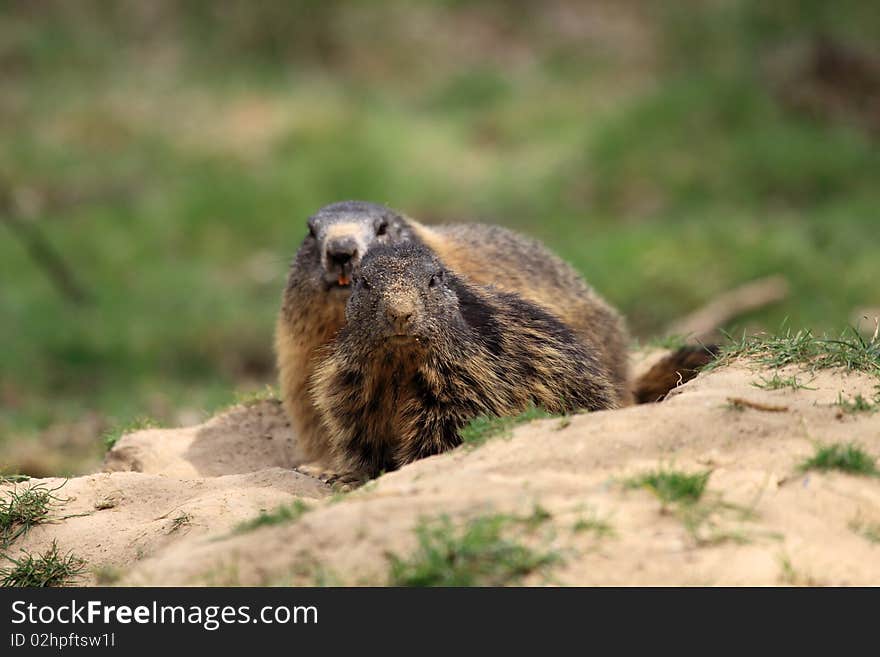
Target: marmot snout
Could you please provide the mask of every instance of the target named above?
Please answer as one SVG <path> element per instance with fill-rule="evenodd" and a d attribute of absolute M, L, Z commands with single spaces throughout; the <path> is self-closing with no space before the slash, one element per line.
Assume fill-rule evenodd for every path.
<path fill-rule="evenodd" d="M 380 349 L 391 338 L 409 339 L 416 343 L 426 343 L 437 332 L 454 325 L 459 312 L 457 299 L 449 287 L 445 285 L 445 272 L 442 265 L 429 250 L 414 246 L 397 248 L 383 247 L 373 250 L 354 279 L 354 287 L 346 308 L 346 322 L 358 326 L 359 337 Z"/>

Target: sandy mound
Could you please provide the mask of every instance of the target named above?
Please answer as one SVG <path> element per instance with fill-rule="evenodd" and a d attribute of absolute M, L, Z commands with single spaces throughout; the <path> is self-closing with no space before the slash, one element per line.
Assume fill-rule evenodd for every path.
<path fill-rule="evenodd" d="M 272 467 L 293 468 L 303 461 L 279 401 L 266 401 L 236 407 L 200 425 L 179 429 L 153 429 L 141 431 L 122 437 L 106 457 L 104 467 L 106 471 L 130 471 L 182 478 L 216 477 L 224 475 L 248 473 Z"/>
<path fill-rule="evenodd" d="M 761 390 L 752 384 L 768 374 L 742 362 L 700 376 L 660 404 L 534 422 L 476 448 L 466 448 L 418 462 L 343 496 L 334 496 L 319 480 L 289 469 L 300 461 L 279 405 L 268 402 L 233 409 L 203 425 L 187 429 L 143 431 L 123 438 L 106 459 L 108 472 L 70 480 L 60 492 L 72 499 L 56 515 L 75 516 L 35 528 L 15 545 L 31 551 L 44 549 L 51 540 L 85 558 L 96 572 L 119 567 L 123 584 L 170 585 L 193 584 L 381 584 L 387 581 L 389 551 L 404 556 L 417 545 L 413 529 L 423 519 L 445 514 L 458 521 L 490 513 L 532 514 L 537 504 L 549 514 L 528 540 L 563 557 L 549 573 L 527 577 L 527 584 L 880 584 L 880 547 L 856 528 L 880 524 L 880 479 L 836 473 L 800 473 L 797 465 L 814 453 L 815 443 L 856 441 L 872 454 L 880 454 L 880 413 L 842 413 L 837 395 L 873 397 L 877 381 L 869 376 L 831 371 L 797 376 L 809 389 Z M 625 488 L 624 479 L 660 467 L 692 472 L 712 470 L 698 516 L 684 516 L 646 490 Z M 241 533 L 230 531 L 242 521 L 296 499 L 306 499 L 310 509 L 297 520 Z M 591 518 L 607 523 L 611 532 L 575 531 Z M 745 406 L 730 404 L 731 397 L 747 401 Z M 797 373 L 795 369 L 780 371 L 782 378 Z"/>

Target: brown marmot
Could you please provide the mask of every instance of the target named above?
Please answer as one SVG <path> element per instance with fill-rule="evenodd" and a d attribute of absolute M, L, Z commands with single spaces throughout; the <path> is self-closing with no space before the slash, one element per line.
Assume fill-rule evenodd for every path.
<path fill-rule="evenodd" d="M 598 296 L 573 269 L 538 242 L 500 227 L 477 224 L 454 224 L 429 228 L 382 205 L 358 201 L 345 201 L 324 207 L 308 219 L 309 232 L 293 259 L 284 293 L 276 331 L 276 348 L 282 397 L 299 443 L 310 460 L 325 460 L 329 445 L 315 408 L 306 390 L 314 368 L 320 363 L 319 349 L 329 342 L 345 322 L 345 305 L 349 295 L 351 275 L 367 252 L 375 246 L 408 242 L 424 244 L 434 251 L 438 258 L 461 279 L 476 285 L 493 285 L 501 291 L 511 292 L 555 315 L 577 335 L 583 345 L 595 350 L 595 359 L 603 365 L 614 388 L 616 405 L 628 404 L 631 398 L 627 366 L 627 333 L 620 315 Z"/>
<path fill-rule="evenodd" d="M 426 246 L 413 242 L 372 247 L 359 264 L 346 310 L 346 323 L 322 353 L 311 382 L 310 395 L 324 422 L 330 451 L 337 465 L 351 478 L 373 477 L 412 461 L 450 449 L 461 443 L 459 430 L 478 415 L 508 416 L 522 412 L 532 403 L 554 413 L 615 408 L 621 403 L 611 370 L 598 344 L 589 344 L 552 313 L 518 295 L 492 287 L 473 284 L 448 267 Z"/>

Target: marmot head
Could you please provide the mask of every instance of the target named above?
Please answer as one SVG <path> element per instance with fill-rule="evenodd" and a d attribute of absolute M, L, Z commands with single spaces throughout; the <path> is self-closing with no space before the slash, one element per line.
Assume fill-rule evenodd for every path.
<path fill-rule="evenodd" d="M 431 250 L 416 243 L 403 243 L 372 248 L 366 255 L 354 277 L 352 291 L 346 307 L 347 325 L 362 343 L 372 347 L 427 347 L 440 340 L 463 321 L 460 314 L 458 297 L 453 287 L 454 279 Z"/>
<path fill-rule="evenodd" d="M 325 289 L 347 291 L 350 287 L 351 278 L 366 253 L 374 246 L 398 242 L 411 237 L 407 224 L 401 216 L 385 206 L 361 201 L 344 201 L 325 206 L 308 219 L 308 234 L 301 247 L 308 259 L 315 284 L 323 285 Z"/>

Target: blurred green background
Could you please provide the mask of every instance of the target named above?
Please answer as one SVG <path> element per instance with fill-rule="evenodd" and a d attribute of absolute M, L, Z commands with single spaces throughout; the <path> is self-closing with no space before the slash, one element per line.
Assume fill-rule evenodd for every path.
<path fill-rule="evenodd" d="M 102 433 L 142 415 L 166 424 L 194 422 L 242 393 L 274 382 L 272 331 L 287 263 L 305 233 L 305 218 L 325 203 L 352 198 L 384 202 L 424 221 L 479 220 L 506 224 L 544 239 L 625 312 L 638 339 L 660 335 L 670 322 L 737 285 L 768 274 L 783 273 L 792 285 L 787 300 L 738 320 L 738 326 L 778 328 L 786 317 L 793 327 L 840 331 L 860 309 L 880 306 L 880 14 L 871 2 L 720 1 L 446 1 L 124 2 L 0 1 L 0 410 L 0 469 L 35 474 L 80 472 L 95 466 L 103 449 Z M 78 303 L 50 280 L 43 260 L 28 252 L 28 240 L 46 240 L 62 257 L 90 302 Z"/>

